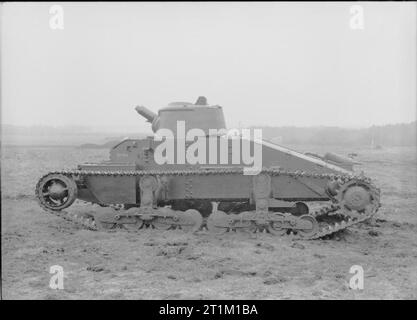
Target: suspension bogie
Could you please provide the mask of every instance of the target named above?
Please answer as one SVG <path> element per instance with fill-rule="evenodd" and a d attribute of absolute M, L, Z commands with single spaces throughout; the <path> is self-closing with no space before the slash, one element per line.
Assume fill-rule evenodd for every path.
<path fill-rule="evenodd" d="M 307 187 L 314 190 L 317 194 L 316 198 L 276 199 L 277 187 L 284 188 L 276 182 L 283 177 L 297 179 L 300 173 L 268 169 L 264 169 L 259 175 L 245 176 L 235 168 L 230 170 L 192 171 L 105 171 L 101 172 L 93 171 L 55 172 L 42 177 L 36 188 L 37 196 L 42 207 L 49 211 L 57 211 L 67 208 L 78 197 L 85 200 L 85 195 L 89 193 L 92 200 L 106 207 L 103 212 L 98 212 L 93 215 L 93 221 L 88 221 L 89 225 L 96 229 L 106 230 L 120 227 L 132 231 L 148 227 L 159 230 L 178 229 L 194 232 L 205 228 L 216 234 L 234 231 L 241 232 L 260 232 L 265 231 L 275 235 L 291 235 L 305 239 L 311 239 L 332 233 L 364 220 L 376 212 L 379 205 L 379 190 L 363 178 L 324 174 L 311 178 Z M 326 198 L 326 186 L 334 181 L 338 181 L 338 188 L 332 204 L 309 213 L 308 201 Z M 205 189 L 204 182 L 210 185 L 217 179 L 240 181 L 245 185 L 235 189 L 233 184 L 224 183 L 220 192 L 211 188 Z M 341 215 L 340 219 L 329 224 L 324 217 Z M 110 185 L 114 185 L 116 179 L 120 187 L 117 192 L 111 193 Z M 206 194 L 206 198 L 201 198 L 202 194 Z"/>

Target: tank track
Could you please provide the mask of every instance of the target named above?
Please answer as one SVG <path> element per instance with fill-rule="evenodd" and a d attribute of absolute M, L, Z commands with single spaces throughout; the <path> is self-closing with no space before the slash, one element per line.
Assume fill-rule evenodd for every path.
<path fill-rule="evenodd" d="M 295 233 L 290 231 L 285 234 L 295 239 L 311 240 L 326 237 L 365 221 L 375 215 L 381 205 L 380 202 L 380 190 L 372 183 L 370 178 L 361 175 L 347 174 L 312 173 L 299 170 L 295 171 L 291 171 L 273 168 L 265 168 L 261 172 L 272 176 L 281 175 L 285 175 L 293 177 L 310 177 L 318 179 L 325 179 L 336 181 L 340 187 L 338 193 L 331 197 L 331 204 L 326 205 L 311 212 L 307 215 L 316 219 L 319 223 L 318 231 L 314 234 L 307 236 L 299 236 Z M 138 170 L 132 171 L 98 171 L 76 170 L 66 170 L 50 172 L 42 177 L 36 185 L 35 193 L 39 204 L 46 212 L 50 213 L 72 222 L 86 229 L 96 231 L 100 229 L 93 217 L 86 217 L 63 210 L 58 211 L 52 210 L 45 206 L 40 200 L 40 190 L 39 185 L 42 179 L 52 174 L 58 174 L 77 179 L 88 176 L 110 176 L 114 177 L 119 176 L 176 176 L 222 174 L 226 175 L 231 174 L 243 174 L 243 168 L 226 168 L 205 170 L 201 169 L 195 170 L 150 170 L 142 171 Z M 344 206 L 340 194 L 344 185 L 359 183 L 366 185 L 371 195 L 371 202 L 363 212 L 351 210 Z M 116 210 L 120 210 L 122 206 L 121 204 L 107 205 Z"/>

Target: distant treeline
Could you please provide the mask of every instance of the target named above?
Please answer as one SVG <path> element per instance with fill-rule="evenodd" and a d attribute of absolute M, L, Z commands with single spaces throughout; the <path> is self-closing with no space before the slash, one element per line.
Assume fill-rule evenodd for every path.
<path fill-rule="evenodd" d="M 373 126 L 368 128 L 358 129 L 351 129 L 336 127 L 253 127 L 251 128 L 262 128 L 263 138 L 280 144 L 289 145 L 305 144 L 318 145 L 363 146 L 416 146 L 416 121 L 410 123 L 379 126 Z M 97 131 L 90 128 L 81 126 L 77 127 L 59 127 L 37 126 L 25 127 L 21 126 L 3 125 L 2 128 L 1 141 L 3 145 L 74 145 L 78 146 L 99 148 L 108 147 L 112 144 L 127 137 L 134 138 L 142 138 L 152 134 L 131 130 L 107 130 Z M 94 144 L 90 146 L 82 145 L 87 143 Z"/>
<path fill-rule="evenodd" d="M 368 128 L 358 129 L 350 129 L 335 127 L 255 127 L 262 128 L 263 138 L 271 140 L 278 143 L 291 144 L 333 145 L 341 145 L 386 146 L 415 146 L 417 142 L 416 137 L 416 121 L 410 123 L 379 126 L 373 126 Z"/>
<path fill-rule="evenodd" d="M 28 126 L 2 125 L 1 139 L 2 145 L 33 146 L 79 146 L 88 143 L 94 144 L 95 145 L 90 147 L 104 147 L 103 144 L 117 140 L 121 140 L 126 137 L 146 137 L 145 133 L 136 132 L 133 130 L 128 131 L 129 128 L 125 130 L 110 128 L 94 128 L 83 126 L 59 126 L 55 127 L 51 126 Z"/>

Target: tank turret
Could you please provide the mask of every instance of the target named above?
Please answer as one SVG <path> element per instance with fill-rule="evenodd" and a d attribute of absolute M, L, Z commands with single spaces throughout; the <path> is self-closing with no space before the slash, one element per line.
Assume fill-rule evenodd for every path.
<path fill-rule="evenodd" d="M 175 135 L 177 131 L 177 125 L 179 121 L 184 121 L 185 125 L 185 132 L 197 128 L 203 130 L 206 136 L 210 134 L 209 129 L 214 129 L 218 130 L 226 128 L 222 107 L 217 105 L 208 105 L 206 97 L 200 96 L 194 104 L 189 102 L 172 102 L 166 107 L 159 110 L 157 115 L 145 107 L 139 105 L 135 108 L 137 112 L 150 122 L 152 123 L 152 129 L 154 133 L 160 129 L 170 129 Z"/>

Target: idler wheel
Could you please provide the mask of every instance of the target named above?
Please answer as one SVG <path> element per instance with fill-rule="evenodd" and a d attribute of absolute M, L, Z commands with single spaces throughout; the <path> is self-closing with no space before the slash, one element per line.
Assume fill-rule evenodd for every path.
<path fill-rule="evenodd" d="M 210 215 L 207 220 L 207 227 L 209 231 L 210 232 L 216 234 L 222 234 L 226 233 L 231 226 L 230 219 L 230 218 L 225 212 L 218 210 Z"/>
<path fill-rule="evenodd" d="M 41 205 L 45 208 L 50 210 L 59 211 L 68 207 L 76 200 L 77 196 L 77 187 L 75 181 L 71 178 L 61 174 L 49 174 L 41 179 L 38 183 L 36 189 L 36 194 L 39 201 Z"/>
<path fill-rule="evenodd" d="M 199 212 L 197 210 L 193 209 L 189 209 L 184 212 L 178 212 L 178 219 L 177 223 L 183 231 L 188 232 L 194 232 L 199 230 L 203 222 L 203 218 Z"/>
<path fill-rule="evenodd" d="M 350 187 L 344 192 L 343 201 L 344 205 L 348 208 L 352 210 L 361 211 L 363 210 L 370 204 L 371 200 L 370 193 L 365 188 L 361 186 L 356 185 Z"/>
<path fill-rule="evenodd" d="M 299 223 L 298 221 L 299 226 L 297 226 L 297 231 L 299 236 L 302 237 L 309 237 L 313 236 L 318 232 L 319 228 L 319 226 L 317 220 L 312 216 L 308 215 L 304 215 L 298 218 L 300 219 Z"/>

